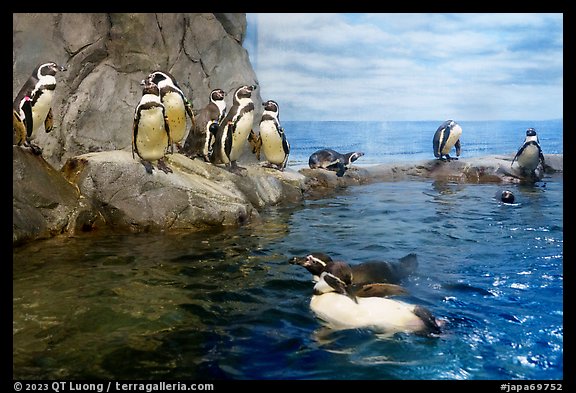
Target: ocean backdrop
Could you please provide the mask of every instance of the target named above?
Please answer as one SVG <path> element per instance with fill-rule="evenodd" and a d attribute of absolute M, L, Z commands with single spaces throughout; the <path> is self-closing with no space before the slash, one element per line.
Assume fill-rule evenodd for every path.
<path fill-rule="evenodd" d="M 36 380 L 238 380 L 286 379 L 453 380 L 563 380 L 563 360 L 563 174 L 548 174 L 535 185 L 463 184 L 427 179 L 378 183 L 341 188 L 333 195 L 308 199 L 295 206 L 272 206 L 260 212 L 261 219 L 237 228 L 217 228 L 200 232 L 121 234 L 99 232 L 33 242 L 13 249 L 13 378 Z M 416 253 L 419 265 L 415 273 L 402 282 L 409 294 L 401 299 L 424 306 L 445 323 L 441 334 L 434 338 L 402 333 L 386 339 L 366 330 L 330 331 L 309 309 L 313 285 L 309 272 L 288 262 L 292 256 L 303 256 L 313 251 L 321 251 L 353 264 L 369 260 L 395 261 L 409 253 Z M 330 147 L 342 152 L 361 150 L 367 154 L 356 161 L 357 165 L 432 159 L 432 137 L 440 122 L 287 122 L 283 124 L 292 147 L 288 171 L 307 165 L 309 155 L 317 149 Z M 563 153 L 563 127 L 561 121 L 462 122 L 462 158 L 486 155 L 514 155 L 522 143 L 528 126 L 537 129 L 544 154 Z M 495 196 L 504 186 L 516 194 L 515 204 L 503 204 Z M 497 381 L 488 389 L 501 390 Z"/>
<path fill-rule="evenodd" d="M 406 162 L 425 159 L 434 159 L 432 142 L 435 130 L 447 119 L 435 121 L 350 122 L 346 121 L 321 122 L 307 121 L 287 121 L 282 123 L 291 146 L 288 165 L 307 165 L 309 156 L 316 150 L 329 147 L 341 153 L 352 151 L 361 151 L 366 154 L 355 163 L 359 165 L 398 162 Z M 563 120 L 531 121 L 457 121 L 461 126 L 463 130 L 461 138 L 462 158 L 492 155 L 507 155 L 513 157 L 524 142 L 526 129 L 535 128 L 538 134 L 541 146 L 545 154 L 563 154 Z M 456 157 L 454 148 L 450 155 Z"/>

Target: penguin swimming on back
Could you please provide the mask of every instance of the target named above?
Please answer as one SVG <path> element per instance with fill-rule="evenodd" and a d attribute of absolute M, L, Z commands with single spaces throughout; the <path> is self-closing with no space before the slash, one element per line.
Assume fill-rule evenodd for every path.
<path fill-rule="evenodd" d="M 314 286 L 313 296 L 310 301 L 310 307 L 316 316 L 325 322 L 331 328 L 337 330 L 365 328 L 388 335 L 392 335 L 399 332 L 425 334 L 423 335 L 437 334 L 441 332 L 440 323 L 429 310 L 421 306 L 407 303 L 399 300 L 382 297 L 357 297 L 350 293 L 349 287 L 352 280 L 351 268 L 345 263 L 340 262 L 334 264 L 327 270 L 322 273 L 319 280 Z"/>

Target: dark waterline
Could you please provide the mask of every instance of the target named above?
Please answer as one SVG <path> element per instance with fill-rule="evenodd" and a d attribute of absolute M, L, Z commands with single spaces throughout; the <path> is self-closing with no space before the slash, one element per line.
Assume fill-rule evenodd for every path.
<path fill-rule="evenodd" d="M 382 379 L 563 379 L 563 177 L 557 174 L 534 186 L 510 185 L 518 203 L 506 206 L 494 198 L 499 185 L 469 185 L 423 181 L 384 183 L 350 187 L 335 197 L 305 201 L 299 208 L 271 208 L 263 213 L 261 222 L 234 229 L 182 234 L 92 235 L 35 242 L 13 250 L 13 379 Z M 415 251 L 419 258 L 418 272 L 402 283 L 411 294 L 405 300 L 424 305 L 445 322 L 444 332 L 438 339 L 402 334 L 386 340 L 364 330 L 333 332 L 325 330 L 308 308 L 313 282 L 304 270 L 288 263 L 289 257 L 320 249 L 354 264 L 368 259 L 393 260 Z"/>

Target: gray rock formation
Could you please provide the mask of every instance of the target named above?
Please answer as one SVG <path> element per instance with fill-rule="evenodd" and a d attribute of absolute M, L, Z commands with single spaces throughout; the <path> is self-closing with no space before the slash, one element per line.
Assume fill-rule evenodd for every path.
<path fill-rule="evenodd" d="M 88 231 L 104 223 L 102 218 L 86 199 L 82 197 L 77 187 L 65 180 L 61 173 L 57 171 L 45 161 L 42 157 L 32 154 L 29 149 L 13 146 L 13 244 L 17 245 L 26 241 L 50 237 L 62 233 L 73 234 L 80 231 Z"/>
<path fill-rule="evenodd" d="M 54 168 L 60 168 L 69 158 L 89 152 L 130 149 L 134 110 L 141 96 L 140 81 L 153 70 L 160 69 L 172 73 L 196 110 L 207 104 L 209 91 L 217 87 L 231 93 L 241 84 L 258 82 L 249 60 L 248 53 L 241 45 L 246 31 L 246 14 L 177 13 L 171 14 L 96 14 L 70 13 L 66 14 L 13 14 L 13 93 L 14 97 L 37 64 L 48 61 L 67 65 L 68 70 L 57 74 L 57 87 L 53 103 L 54 129 L 49 135 L 41 131 L 36 141 L 44 150 L 43 156 Z M 253 96 L 258 110 L 262 101 L 257 90 Z"/>

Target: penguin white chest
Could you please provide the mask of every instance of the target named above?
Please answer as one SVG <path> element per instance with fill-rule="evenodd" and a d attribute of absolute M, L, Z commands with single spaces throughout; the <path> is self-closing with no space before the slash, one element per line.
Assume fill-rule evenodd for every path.
<path fill-rule="evenodd" d="M 528 144 L 524 149 L 521 154 L 517 160 L 520 167 L 526 170 L 531 171 L 535 170 L 538 166 L 540 158 L 539 157 L 540 152 L 537 146 L 532 144 Z"/>
<path fill-rule="evenodd" d="M 139 120 L 137 126 L 138 128 L 135 142 L 138 153 L 142 159 L 150 161 L 161 159 L 165 154 L 168 144 L 168 135 L 165 128 L 162 108 L 158 107 L 151 108 L 141 111 Z"/>
<path fill-rule="evenodd" d="M 272 163 L 278 165 L 283 163 L 286 155 L 284 151 L 282 139 L 282 135 L 279 133 L 273 120 L 266 120 L 260 123 L 260 133 L 262 140 L 262 148 L 267 160 Z"/>
<path fill-rule="evenodd" d="M 441 152 L 443 154 L 449 154 L 452 148 L 459 139 L 462 133 L 462 129 L 459 125 L 455 125 L 451 130 L 444 147 Z"/>
<path fill-rule="evenodd" d="M 182 141 L 186 135 L 186 112 L 184 102 L 181 96 L 176 92 L 168 92 L 162 98 L 162 102 L 165 107 L 166 113 L 168 120 L 171 137 L 174 143 L 178 143 Z"/>
<path fill-rule="evenodd" d="M 358 304 L 347 296 L 335 293 L 326 293 L 321 295 L 312 297 L 310 305 L 313 312 L 321 319 L 328 323 L 330 327 L 337 330 L 359 328 L 369 328 L 379 332 L 392 334 L 398 332 L 415 332 L 424 330 L 425 326 L 422 320 L 414 314 L 414 305 L 391 299 L 377 297 L 357 298 Z"/>
<path fill-rule="evenodd" d="M 235 129 L 232 135 L 232 146 L 231 151 L 229 155 L 230 161 L 236 161 L 241 155 L 249 134 L 252 128 L 253 122 L 253 111 L 251 111 L 242 115 L 242 116 L 238 121 Z"/>
<path fill-rule="evenodd" d="M 54 91 L 52 90 L 43 90 L 37 101 L 35 103 L 32 109 L 33 125 L 33 130 L 30 139 L 34 139 L 36 136 L 36 132 L 39 128 L 41 124 L 43 125 L 46 118 L 51 107 Z M 21 114 L 22 118 L 24 116 L 22 112 Z"/>

